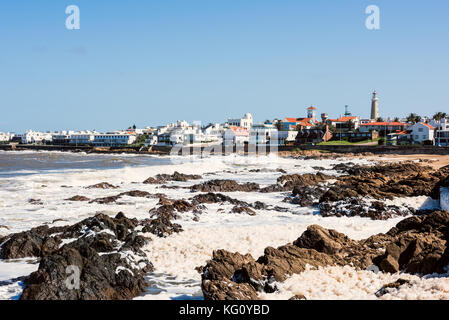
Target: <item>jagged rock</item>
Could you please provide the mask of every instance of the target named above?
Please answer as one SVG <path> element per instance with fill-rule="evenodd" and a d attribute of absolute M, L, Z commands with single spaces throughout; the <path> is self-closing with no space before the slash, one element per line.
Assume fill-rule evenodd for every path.
<path fill-rule="evenodd" d="M 178 233 L 183 231 L 182 227 L 179 224 L 173 223 L 167 218 L 163 216 L 153 219 L 147 224 L 145 226 L 142 230 L 142 232 L 148 232 L 153 234 L 159 237 L 166 237 L 174 233 Z"/>
<path fill-rule="evenodd" d="M 449 167 L 444 167 L 435 171 L 430 167 L 422 166 L 416 163 L 404 163 L 381 164 L 373 166 L 353 166 L 344 170 L 351 175 L 338 177 L 337 183 L 333 184 L 325 194 L 321 197 L 320 202 L 332 202 L 344 200 L 357 197 L 369 197 L 380 200 L 387 199 L 392 199 L 396 197 L 429 196 L 435 199 L 439 198 L 439 188 L 449 176 Z"/>
<path fill-rule="evenodd" d="M 198 184 L 191 187 L 191 191 L 194 192 L 200 191 L 201 192 L 234 192 L 238 191 L 245 192 L 253 192 L 259 190 L 259 185 L 255 183 L 249 183 L 239 184 L 233 180 L 211 180 L 200 184 Z"/>
<path fill-rule="evenodd" d="M 223 203 L 228 202 L 228 203 L 240 206 L 249 206 L 249 204 L 243 201 L 235 199 L 220 193 L 214 193 L 208 192 L 210 193 L 195 195 L 192 199 L 191 197 L 192 204 L 200 204 Z"/>
<path fill-rule="evenodd" d="M 380 297 L 392 291 L 392 289 L 399 289 L 401 286 L 410 284 L 410 281 L 405 279 L 398 279 L 397 281 L 385 285 L 374 294 L 378 297 Z"/>
<path fill-rule="evenodd" d="M 153 267 L 140 248 L 148 241 L 133 230 L 138 224 L 138 220 L 126 218 L 123 213 L 119 213 L 114 219 L 102 214 L 84 220 L 72 226 L 63 228 L 61 238 L 77 238 L 73 241 L 65 244 L 61 248 L 57 246 L 47 254 L 43 255 L 40 262 L 38 271 L 34 272 L 24 280 L 26 286 L 21 297 L 22 300 L 103 300 L 130 299 L 142 293 L 146 287 L 145 274 L 153 271 Z M 78 281 L 68 282 L 72 274 L 76 279 L 76 271 L 80 272 Z M 79 287 L 74 286 L 78 283 Z"/>
<path fill-rule="evenodd" d="M 106 182 L 102 182 L 94 185 L 88 186 L 85 188 L 90 189 L 98 188 L 101 189 L 116 189 L 120 187 L 116 186 L 115 186 L 111 184 Z"/>
<path fill-rule="evenodd" d="M 119 196 L 110 196 L 106 197 L 94 199 L 88 202 L 90 203 L 107 204 L 111 203 L 120 204 L 120 203 L 115 202 L 121 197 Z"/>
<path fill-rule="evenodd" d="M 76 195 L 70 198 L 64 200 L 68 201 L 89 201 L 90 199 L 84 196 Z"/>
<path fill-rule="evenodd" d="M 236 213 L 240 213 L 238 214 L 245 213 L 249 215 L 252 216 L 256 215 L 256 212 L 250 208 L 248 207 L 246 207 L 236 206 L 232 208 L 231 212 Z"/>
<path fill-rule="evenodd" d="M 155 195 L 145 191 L 135 190 L 131 190 L 133 191 L 124 192 L 117 195 L 119 197 L 125 196 L 134 197 L 151 198 L 155 198 Z"/>
<path fill-rule="evenodd" d="M 320 172 L 314 174 L 301 174 L 283 175 L 277 179 L 277 184 L 271 185 L 260 189 L 259 191 L 263 193 L 292 191 L 295 188 L 299 189 L 299 188 L 315 186 L 319 183 L 325 182 L 330 179 L 334 178 L 336 177 L 326 175 Z M 312 191 L 312 188 L 308 189 Z"/>
<path fill-rule="evenodd" d="M 29 198 L 28 203 L 35 205 L 43 205 L 43 204 L 42 200 L 38 199 L 30 199 Z"/>
<path fill-rule="evenodd" d="M 373 202 L 358 198 L 353 198 L 345 200 L 333 202 L 323 202 L 319 204 L 320 214 L 325 217 L 335 216 L 339 217 L 346 216 L 358 216 L 370 218 L 373 220 L 386 220 L 393 217 L 410 215 L 415 213 L 414 209 L 404 208 L 393 205 L 386 205 L 382 202 L 378 201 L 373 201 Z"/>
<path fill-rule="evenodd" d="M 278 184 L 284 187 L 284 190 L 292 190 L 296 186 L 313 186 L 321 182 L 324 182 L 335 177 L 327 175 L 319 172 L 315 174 L 300 174 L 284 175 L 278 178 L 277 181 Z"/>
<path fill-rule="evenodd" d="M 57 237 L 51 237 L 52 234 L 58 233 L 64 228 L 60 227 L 50 228 L 46 225 L 34 228 L 28 231 L 12 234 L 9 235 L 1 239 L 2 246 L 0 248 L 0 259 L 16 259 L 28 257 L 40 257 L 54 250 L 61 243 L 61 239 Z"/>
<path fill-rule="evenodd" d="M 284 200 L 293 204 L 297 204 L 303 207 L 310 207 L 315 205 L 319 203 L 320 198 L 328 191 L 328 187 L 324 186 L 300 186 L 298 185 L 293 188 L 292 194 L 293 198 L 288 197 Z"/>
<path fill-rule="evenodd" d="M 155 178 L 151 177 L 147 179 L 142 183 L 147 184 L 163 184 L 169 181 L 185 182 L 185 181 L 202 179 L 202 176 L 198 175 L 193 175 L 183 174 L 178 172 L 174 172 L 172 175 L 164 174 L 159 174 L 154 177 Z"/>
<path fill-rule="evenodd" d="M 185 200 L 171 200 L 162 196 L 159 201 L 162 205 L 157 208 L 154 208 L 149 211 L 151 217 L 164 217 L 169 220 L 180 218 L 178 214 L 180 212 L 187 212 L 191 211 L 195 213 L 201 213 L 202 208 L 196 205 Z"/>
<path fill-rule="evenodd" d="M 307 300 L 307 299 L 304 295 L 300 294 L 296 295 L 290 298 L 289 300 Z"/>
<path fill-rule="evenodd" d="M 381 271 L 394 273 L 402 271 L 415 274 L 446 273 L 445 267 L 449 264 L 449 250 L 447 242 L 449 235 L 449 212 L 435 211 L 425 216 L 415 216 L 404 220 L 399 223 L 387 233 L 375 235 L 367 239 L 356 241 L 334 230 L 329 230 L 316 225 L 309 226 L 305 232 L 294 242 L 277 248 L 267 247 L 263 255 L 256 260 L 249 255 L 243 256 L 238 253 L 232 253 L 222 250 L 214 252 L 212 258 L 203 269 L 202 278 L 202 289 L 206 299 L 219 299 L 238 296 L 249 299 L 254 299 L 258 292 L 273 292 L 276 288 L 272 281 L 282 282 L 290 275 L 300 273 L 306 269 L 306 265 L 313 267 L 322 267 L 332 265 L 342 266 L 349 265 L 359 270 L 365 270 L 375 266 Z M 402 283 L 397 284 L 385 287 L 393 287 Z"/>

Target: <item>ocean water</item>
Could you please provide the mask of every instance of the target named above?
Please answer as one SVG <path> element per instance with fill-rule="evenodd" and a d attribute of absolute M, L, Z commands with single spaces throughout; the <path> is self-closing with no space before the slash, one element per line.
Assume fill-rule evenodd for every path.
<path fill-rule="evenodd" d="M 98 155 L 78 153 L 44 152 L 0 152 L 0 236 L 26 230 L 44 224 L 52 226 L 72 224 L 101 212 L 113 216 L 122 211 L 126 216 L 140 219 L 149 218 L 149 210 L 155 207 L 158 201 L 154 199 L 123 197 L 120 204 L 91 204 L 84 202 L 71 202 L 64 199 L 79 195 L 94 199 L 133 190 L 140 190 L 155 193 L 165 193 L 168 197 L 176 199 L 188 199 L 194 195 L 187 189 L 163 189 L 156 185 L 146 185 L 142 183 L 146 178 L 162 173 L 171 174 L 176 171 L 187 174 L 201 174 L 204 179 L 178 183 L 171 182 L 167 185 L 188 186 L 212 179 L 233 179 L 239 182 L 255 182 L 265 186 L 275 183 L 277 178 L 282 175 L 277 169 L 283 169 L 289 173 L 316 173 L 315 167 L 324 167 L 327 174 L 339 175 L 330 169 L 335 164 L 347 161 L 363 164 L 371 164 L 365 159 L 301 160 L 271 156 L 250 157 L 238 155 L 208 158 L 129 155 Z M 286 208 L 287 212 L 258 210 L 255 216 L 229 213 L 233 206 L 212 204 L 201 214 L 198 222 L 194 221 L 191 213 L 182 214 L 181 219 L 177 221 L 185 231 L 162 239 L 151 235 L 152 240 L 143 248 L 156 271 L 148 276 L 149 285 L 146 291 L 135 299 L 202 299 L 200 284 L 201 275 L 194 268 L 204 265 L 211 258 L 213 250 L 224 249 L 235 252 L 250 253 L 256 258 L 263 254 L 264 247 L 271 246 L 276 247 L 296 240 L 309 225 L 316 224 L 342 232 L 354 239 L 362 239 L 378 233 L 387 231 L 403 218 L 394 218 L 382 222 L 359 217 L 323 218 L 314 208 L 303 208 L 283 202 L 285 195 L 281 193 L 254 193 L 234 192 L 227 195 L 251 203 L 257 201 Z M 354 281 L 351 272 L 368 281 L 374 277 L 380 283 L 386 279 L 386 275 L 336 268 L 317 272 L 312 270 L 288 280 L 277 294 L 260 296 L 263 298 L 287 298 L 291 294 L 303 290 L 312 298 L 323 299 L 337 296 L 332 289 L 338 286 L 333 283 L 336 274 L 341 273 L 337 282 L 342 292 L 355 292 L 351 295 L 341 295 L 340 298 L 373 298 L 372 294 L 365 295 Z M 37 259 L 23 259 L 15 261 L 0 261 L 0 299 L 17 299 L 23 289 L 23 284 L 15 278 L 27 275 L 38 268 Z M 416 207 L 435 207 L 439 204 L 426 197 L 396 198 L 392 203 Z M 416 287 L 426 292 L 425 297 L 442 297 L 441 293 L 445 286 L 436 288 L 424 279 L 418 278 Z M 314 281 L 330 271 L 328 293 L 319 294 L 324 286 L 313 286 Z M 84 187 L 101 182 L 108 182 L 120 187 L 117 189 L 88 189 Z M 306 278 L 311 284 L 306 289 L 297 285 Z M 410 289 L 405 297 L 413 297 Z M 261 169 L 261 172 L 249 172 L 253 169 Z M 443 277 L 438 280 L 446 283 L 447 278 Z M 30 199 L 39 200 L 30 204 Z"/>

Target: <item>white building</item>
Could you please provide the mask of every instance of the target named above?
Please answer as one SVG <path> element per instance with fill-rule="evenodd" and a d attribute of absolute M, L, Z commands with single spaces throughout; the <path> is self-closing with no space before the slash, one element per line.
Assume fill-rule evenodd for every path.
<path fill-rule="evenodd" d="M 250 113 L 246 113 L 243 118 L 233 119 L 228 119 L 228 122 L 227 122 L 229 126 L 241 127 L 244 128 L 249 131 L 253 125 L 253 118 L 251 114 Z"/>
<path fill-rule="evenodd" d="M 434 142 L 434 137 L 435 127 L 423 122 L 421 122 L 415 124 L 408 128 L 411 132 L 411 136 L 414 142 L 421 143 L 425 141 L 432 141 L 432 145 Z"/>
<path fill-rule="evenodd" d="M 429 124 L 436 128 L 435 133 L 435 145 L 438 146 L 449 146 L 449 119 L 442 119 L 438 121 L 433 120 Z"/>
<path fill-rule="evenodd" d="M 271 140 L 273 144 L 275 140 L 277 145 L 278 144 L 277 139 L 278 141 L 278 129 L 272 124 L 257 124 L 253 125 L 249 133 L 250 135 L 249 140 L 249 144 L 269 144 Z"/>
<path fill-rule="evenodd" d="M 94 132 L 90 131 L 86 130 L 88 131 L 83 131 L 75 132 L 70 135 L 70 142 L 68 142 L 72 145 L 91 145 L 94 139 L 94 135 L 99 133 L 95 131 Z"/>
<path fill-rule="evenodd" d="M 354 126 L 353 129 L 357 129 L 360 127 L 361 121 L 359 117 L 355 116 L 345 116 L 337 119 L 330 119 L 328 120 L 332 126 L 333 126 L 338 129 L 349 129 L 349 122 L 352 122 L 353 126 Z"/>
<path fill-rule="evenodd" d="M 290 130 L 286 131 L 285 130 L 281 131 L 278 131 L 278 144 L 280 145 L 284 145 L 295 142 L 298 131 L 294 130 Z"/>
<path fill-rule="evenodd" d="M 30 130 L 25 133 L 16 135 L 16 136 L 20 138 L 22 144 L 30 144 L 47 142 L 51 142 L 52 140 L 52 134 L 48 132 L 38 132 Z"/>
<path fill-rule="evenodd" d="M 13 133 L 8 133 L 10 132 L 6 133 L 0 132 L 0 142 L 8 142 L 12 140 L 12 138 L 16 135 Z"/>
<path fill-rule="evenodd" d="M 130 134 L 107 133 L 105 134 L 95 134 L 93 137 L 92 145 L 94 146 L 101 147 L 118 147 L 133 144 L 136 140 L 136 135 Z"/>
<path fill-rule="evenodd" d="M 225 132 L 223 136 L 223 144 L 226 145 L 242 145 L 245 143 L 249 142 L 249 132 L 246 128 L 233 126 L 230 126 Z"/>

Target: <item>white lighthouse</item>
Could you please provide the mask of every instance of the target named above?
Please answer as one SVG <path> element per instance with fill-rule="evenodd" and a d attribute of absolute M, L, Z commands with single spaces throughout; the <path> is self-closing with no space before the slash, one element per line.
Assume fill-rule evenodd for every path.
<path fill-rule="evenodd" d="M 379 117 L 379 107 L 377 93 L 378 92 L 374 91 L 373 94 L 371 106 L 371 119 L 373 120 L 377 120 Z"/>

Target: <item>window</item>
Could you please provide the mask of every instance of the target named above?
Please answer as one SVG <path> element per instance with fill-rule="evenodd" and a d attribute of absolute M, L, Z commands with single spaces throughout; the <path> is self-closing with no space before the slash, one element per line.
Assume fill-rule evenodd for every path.
<path fill-rule="evenodd" d="M 418 131 L 419 132 L 423 132 L 423 128 L 419 128 Z"/>

